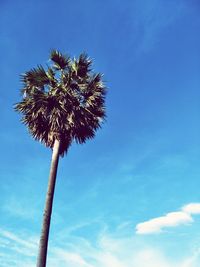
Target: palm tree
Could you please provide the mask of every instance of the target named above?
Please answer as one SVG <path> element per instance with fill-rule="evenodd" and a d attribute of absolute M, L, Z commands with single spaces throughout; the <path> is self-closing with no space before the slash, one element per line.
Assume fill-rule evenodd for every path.
<path fill-rule="evenodd" d="M 37 267 L 45 267 L 47 254 L 48 240 L 53 201 L 56 178 L 59 157 L 64 155 L 68 150 L 73 141 L 80 144 L 85 143 L 88 139 L 92 139 L 95 135 L 96 130 L 100 127 L 105 118 L 105 100 L 106 88 L 103 83 L 101 74 L 95 74 L 91 68 L 92 62 L 84 52 L 77 58 L 72 59 L 56 50 L 52 50 L 50 57 L 51 65 L 44 68 L 40 65 L 32 69 L 21 76 L 23 84 L 22 93 L 22 100 L 15 105 L 15 110 L 22 113 L 22 121 L 28 128 L 30 133 L 34 138 L 53 150 L 50 170 L 48 187 L 46 196 L 46 200 L 43 217 L 43 222 L 38 254 Z"/>

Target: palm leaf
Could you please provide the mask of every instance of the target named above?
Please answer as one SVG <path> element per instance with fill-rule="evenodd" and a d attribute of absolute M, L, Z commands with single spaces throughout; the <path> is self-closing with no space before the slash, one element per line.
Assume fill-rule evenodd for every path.
<path fill-rule="evenodd" d="M 43 143 L 48 147 L 52 148 L 55 139 L 59 139 L 61 143 L 60 155 L 64 155 L 67 151 L 73 140 L 78 143 L 83 143 L 94 137 L 97 130 L 105 119 L 105 100 L 106 88 L 102 80 L 102 75 L 93 73 L 91 68 L 92 62 L 84 52 L 77 58 L 70 59 L 54 49 L 51 53 L 52 64 L 45 69 L 41 66 L 34 68 L 22 75 L 23 86 L 22 91 L 24 95 L 23 99 L 15 105 L 15 110 L 22 114 L 22 122 L 28 127 L 29 131 L 33 138 Z"/>
<path fill-rule="evenodd" d="M 56 70 L 64 70 L 68 67 L 70 62 L 70 58 L 67 56 L 63 54 L 56 50 L 52 50 L 50 55 L 50 59 L 54 62 L 54 65 L 53 65 Z"/>
<path fill-rule="evenodd" d="M 37 68 L 34 68 L 29 71 L 28 71 L 21 75 L 22 82 L 27 86 L 33 86 L 42 87 L 49 83 L 49 79 L 44 69 L 40 64 Z"/>

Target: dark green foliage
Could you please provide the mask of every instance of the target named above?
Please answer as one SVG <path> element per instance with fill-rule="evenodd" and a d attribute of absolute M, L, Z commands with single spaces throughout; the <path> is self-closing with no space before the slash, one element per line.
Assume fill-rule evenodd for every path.
<path fill-rule="evenodd" d="M 15 105 L 15 109 L 22 113 L 22 122 L 26 124 L 32 136 L 37 140 L 41 141 L 48 147 L 52 148 L 56 138 L 62 142 L 60 153 L 62 156 L 68 149 L 73 140 L 79 143 L 84 143 L 86 140 L 94 137 L 96 130 L 100 127 L 102 122 L 105 118 L 105 99 L 106 89 L 102 81 L 102 75 L 93 73 L 91 69 L 92 61 L 88 58 L 86 54 L 81 54 L 78 59 L 72 59 L 53 49 L 50 56 L 52 63 L 46 70 L 41 66 L 34 68 L 22 75 L 23 89 L 22 88 L 23 100 Z"/>
<path fill-rule="evenodd" d="M 53 68 L 57 70 L 64 70 L 68 67 L 70 63 L 70 59 L 69 57 L 62 54 L 58 51 L 56 50 L 52 50 L 51 52 L 50 59 L 53 61 L 54 65 L 53 63 Z"/>

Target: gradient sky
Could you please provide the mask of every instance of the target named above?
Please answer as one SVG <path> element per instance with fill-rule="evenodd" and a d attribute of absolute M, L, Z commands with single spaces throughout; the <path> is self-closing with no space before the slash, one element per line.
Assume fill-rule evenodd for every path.
<path fill-rule="evenodd" d="M 109 89 L 107 97 L 107 121 L 98 132 L 95 139 L 81 146 L 73 144 L 67 156 L 60 160 L 49 243 L 48 267 L 199 267 L 200 261 L 200 92 L 200 4 L 198 0 L 79 0 L 75 1 L 63 0 L 52 1 L 47 0 L 19 1 L 0 0 L 0 48 L 1 52 L 0 69 L 0 119 L 1 123 L 0 192 L 0 267 L 33 267 L 35 264 L 51 155 L 51 151 L 32 139 L 29 135 L 25 126 L 20 123 L 20 116 L 13 111 L 13 104 L 19 101 L 21 85 L 19 75 L 38 64 L 47 65 L 50 49 L 55 48 L 72 56 L 77 56 L 84 50 L 94 61 L 95 71 L 104 73 L 104 78 Z"/>

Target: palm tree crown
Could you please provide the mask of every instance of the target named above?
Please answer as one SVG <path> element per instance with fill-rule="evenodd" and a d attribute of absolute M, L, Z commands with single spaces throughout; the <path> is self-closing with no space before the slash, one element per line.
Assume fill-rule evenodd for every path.
<path fill-rule="evenodd" d="M 101 122 L 105 119 L 105 100 L 106 88 L 102 81 L 102 75 L 93 73 L 91 67 L 92 61 L 83 53 L 77 58 L 72 59 L 56 50 L 51 50 L 50 59 L 52 64 L 45 69 L 40 65 L 36 68 L 34 68 L 22 75 L 23 89 L 22 88 L 23 100 L 15 105 L 15 109 L 23 114 L 22 118 L 22 122 L 27 125 L 32 136 L 43 143 L 48 147 L 52 148 L 56 139 L 61 141 L 60 155 L 63 155 L 68 149 L 73 140 L 79 143 L 83 143 L 88 139 L 93 138 L 97 129 L 101 126 Z"/>

